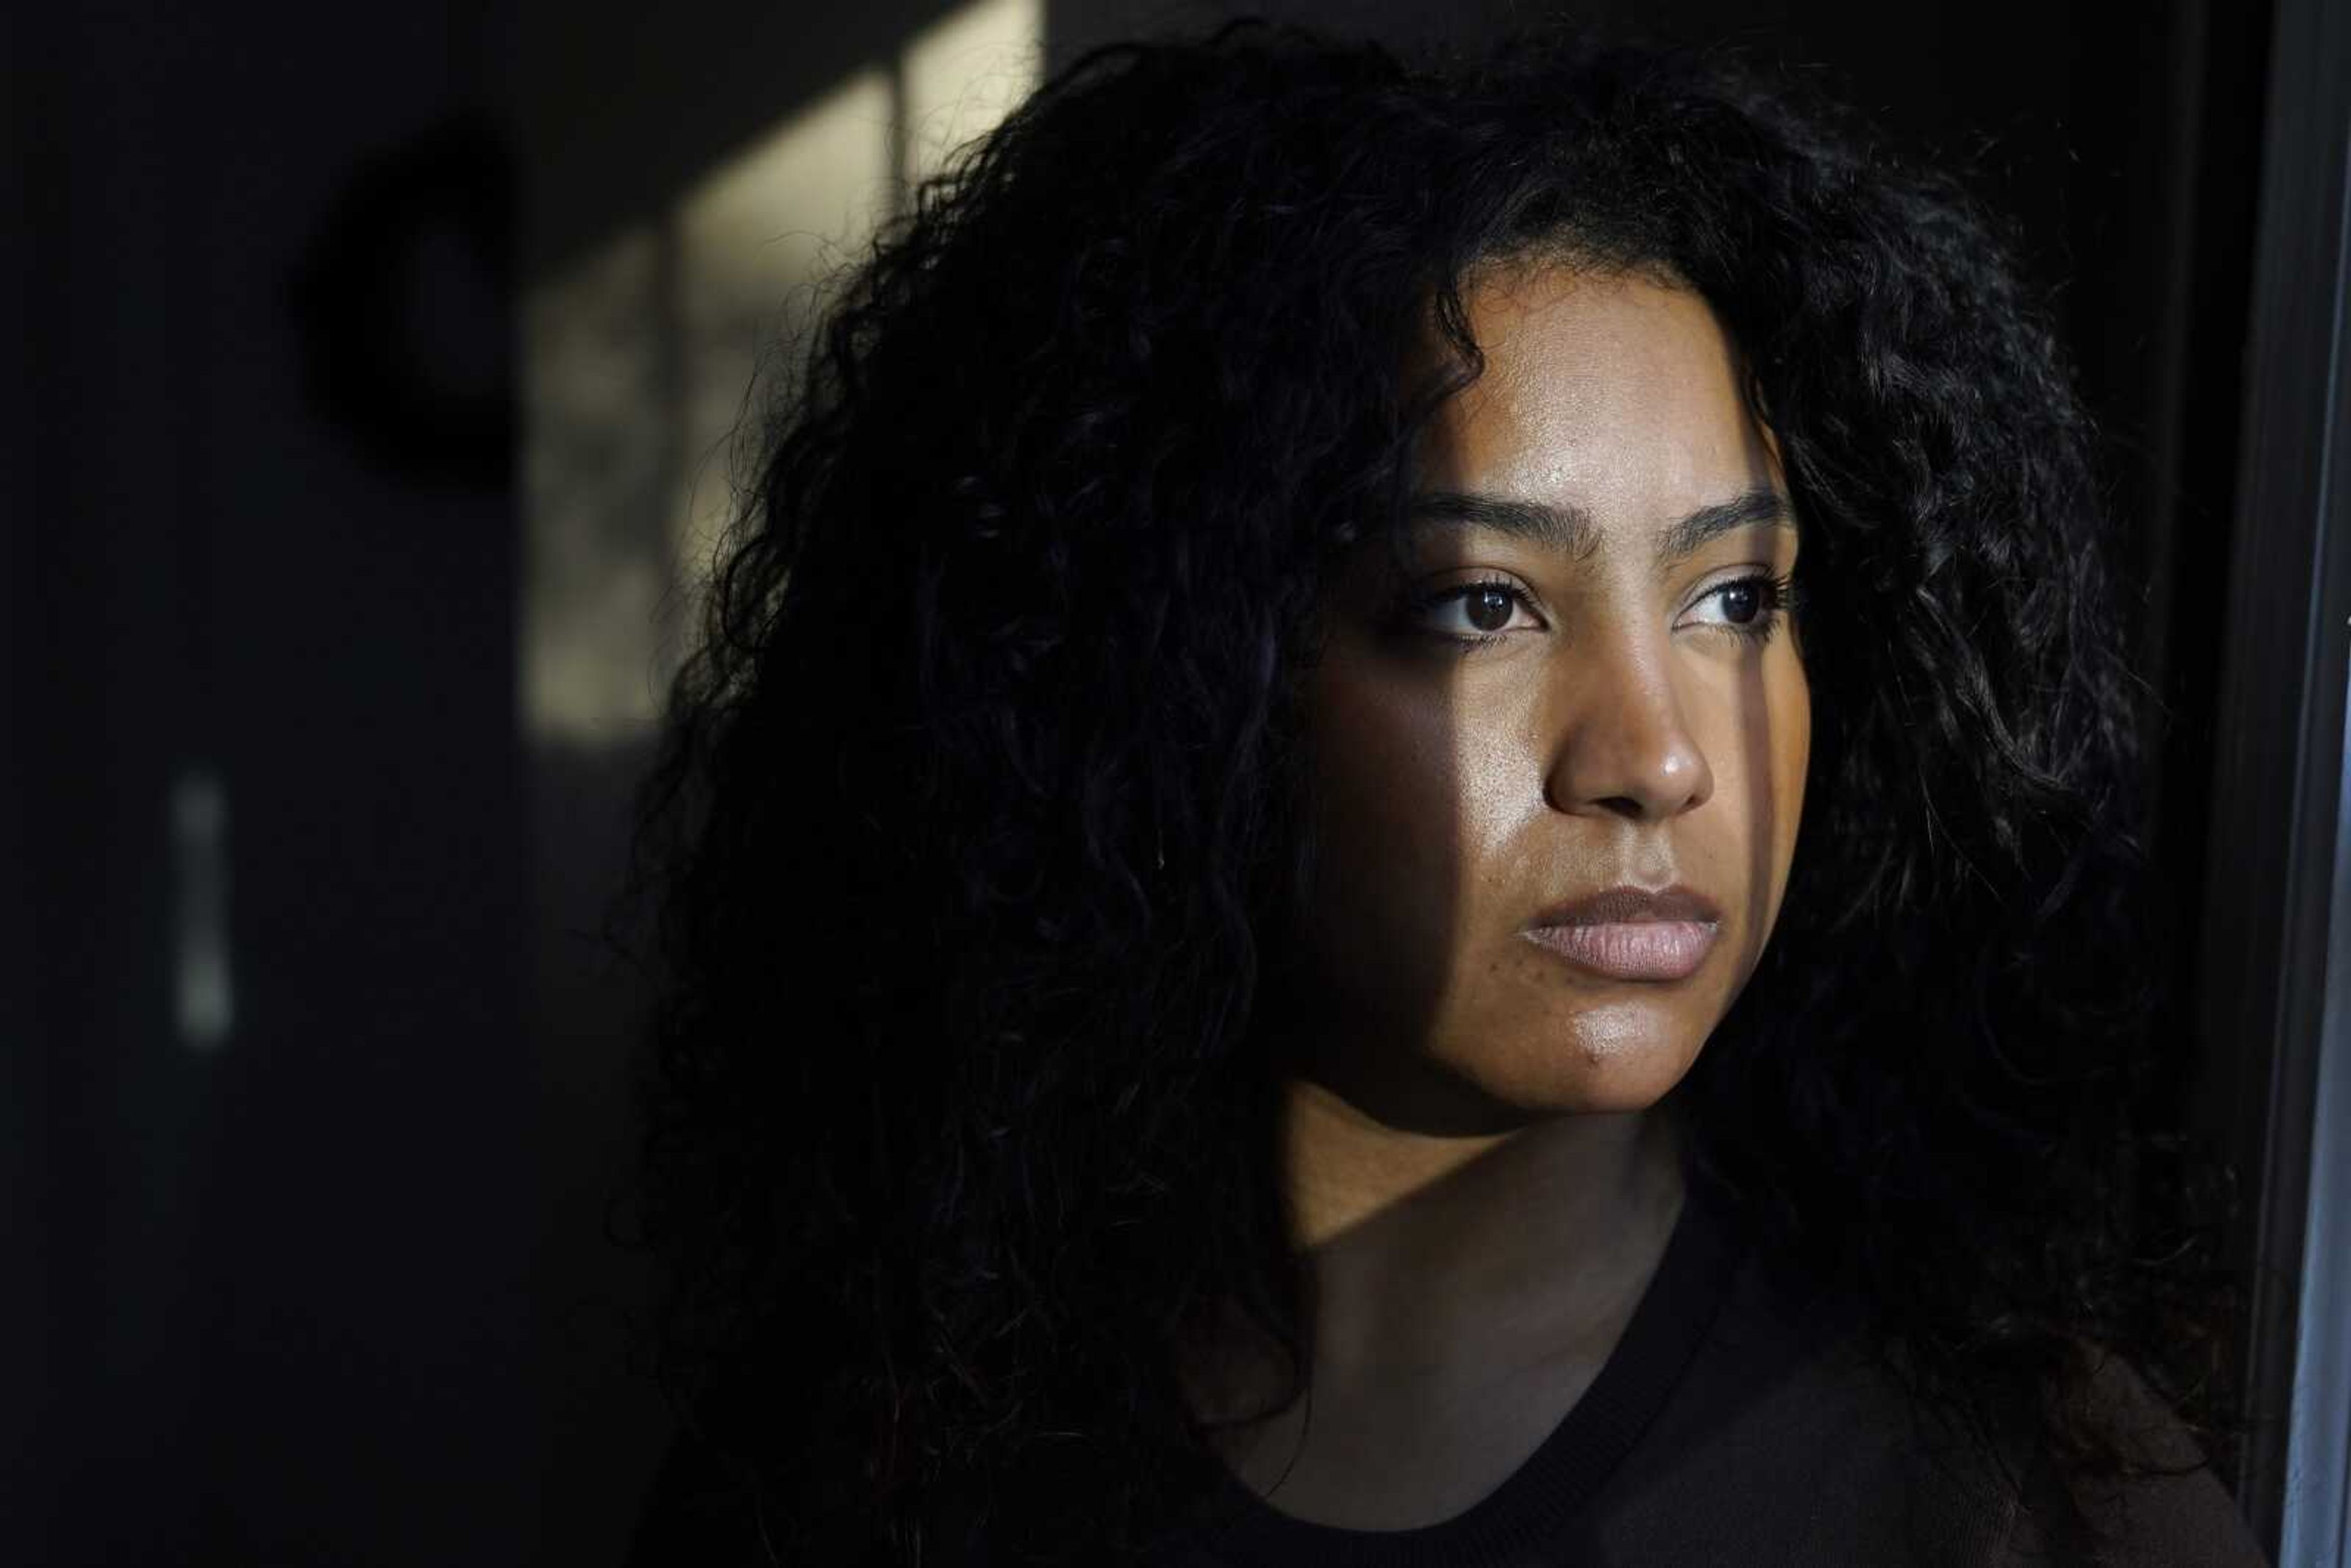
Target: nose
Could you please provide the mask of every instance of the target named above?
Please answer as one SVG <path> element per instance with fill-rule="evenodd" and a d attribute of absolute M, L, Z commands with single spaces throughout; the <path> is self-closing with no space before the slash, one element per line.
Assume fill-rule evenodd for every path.
<path fill-rule="evenodd" d="M 1595 641 L 1563 655 L 1574 668 L 1556 684 L 1552 758 L 1545 780 L 1546 798 L 1553 809 L 1572 814 L 1614 813 L 1636 821 L 1657 821 L 1691 810 L 1709 800 L 1715 785 L 1707 758 L 1687 722 L 1667 653 L 1611 638 L 1604 647 Z"/>

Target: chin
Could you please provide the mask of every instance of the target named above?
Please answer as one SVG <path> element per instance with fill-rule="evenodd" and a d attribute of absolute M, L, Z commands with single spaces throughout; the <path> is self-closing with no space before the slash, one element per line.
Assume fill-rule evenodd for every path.
<path fill-rule="evenodd" d="M 1611 1079 L 1592 1086 L 1588 1092 L 1577 1097 L 1577 1103 L 1567 1109 L 1570 1113 L 1589 1114 L 1639 1113 L 1648 1111 L 1664 1102 L 1681 1080 L 1681 1072 L 1638 1077 L 1623 1081 Z"/>
<path fill-rule="evenodd" d="M 1593 1114 L 1638 1113 L 1650 1110 L 1664 1101 L 1680 1082 L 1687 1067 L 1679 1062 L 1657 1069 L 1635 1071 L 1605 1070 L 1585 1076 L 1581 1082 L 1563 1088 L 1555 1108 L 1562 1113 Z"/>
<path fill-rule="evenodd" d="M 1579 1016 L 1564 1029 L 1523 1043 L 1513 1076 L 1524 1075 L 1520 1088 L 1542 1108 L 1561 1113 L 1601 1113 L 1646 1111 L 1669 1095 L 1693 1068 L 1706 1035 L 1676 1020 L 1659 1019 L 1650 1009 L 1597 1009 Z"/>
<path fill-rule="evenodd" d="M 1698 1043 L 1651 1032 L 1641 1039 L 1551 1037 L 1524 1040 L 1507 1063 L 1471 1075 L 1487 1094 L 1532 1120 L 1550 1116 L 1593 1116 L 1648 1110 L 1668 1095 L 1698 1061 Z"/>

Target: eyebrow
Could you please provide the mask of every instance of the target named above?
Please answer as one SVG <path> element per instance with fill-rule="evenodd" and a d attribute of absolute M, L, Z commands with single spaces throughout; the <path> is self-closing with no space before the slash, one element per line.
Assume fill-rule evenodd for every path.
<path fill-rule="evenodd" d="M 1587 513 L 1575 507 L 1475 494 L 1432 490 L 1415 495 L 1408 508 L 1414 520 L 1456 524 L 1489 529 L 1567 556 L 1579 561 L 1589 559 L 1599 548 L 1602 532 Z M 1765 526 L 1794 531 L 1796 527 L 1785 497 L 1769 486 L 1758 486 L 1729 499 L 1698 508 L 1664 529 L 1657 542 L 1658 565 L 1668 568 L 1687 559 L 1714 538 L 1745 527 Z"/>

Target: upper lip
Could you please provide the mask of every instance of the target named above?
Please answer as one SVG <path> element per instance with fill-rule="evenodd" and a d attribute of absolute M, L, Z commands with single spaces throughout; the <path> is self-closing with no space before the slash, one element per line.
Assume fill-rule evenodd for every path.
<path fill-rule="evenodd" d="M 1530 923 L 1534 926 L 1575 925 L 1669 921 L 1720 922 L 1719 908 L 1703 894 L 1679 883 L 1654 890 L 1625 883 L 1546 907 Z"/>

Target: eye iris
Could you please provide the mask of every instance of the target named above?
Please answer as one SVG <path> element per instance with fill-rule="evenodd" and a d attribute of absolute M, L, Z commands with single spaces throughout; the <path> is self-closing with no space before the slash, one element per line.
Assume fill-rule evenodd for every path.
<path fill-rule="evenodd" d="M 1738 624 L 1749 623 L 1761 610 L 1759 587 L 1752 583 L 1737 583 L 1724 590 L 1721 596 L 1726 613 Z"/>
<path fill-rule="evenodd" d="M 1508 624 L 1512 606 L 1512 600 L 1507 591 L 1498 589 L 1488 588 L 1474 591 L 1468 597 L 1467 610 L 1471 623 L 1480 631 L 1491 632 L 1499 630 Z"/>

